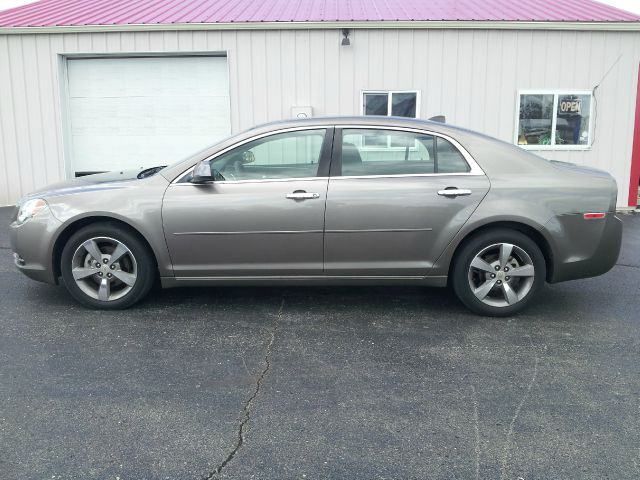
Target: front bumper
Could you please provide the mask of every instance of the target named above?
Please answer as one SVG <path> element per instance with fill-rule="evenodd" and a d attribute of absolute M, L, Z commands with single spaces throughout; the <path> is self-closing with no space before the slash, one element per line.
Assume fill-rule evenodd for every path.
<path fill-rule="evenodd" d="M 56 285 L 57 279 L 52 265 L 53 253 L 53 241 L 56 233 L 62 224 L 53 216 L 47 208 L 22 225 L 18 225 L 15 220 L 10 224 L 9 233 L 10 244 L 14 255 L 14 263 L 19 270 L 31 279 Z"/>
<path fill-rule="evenodd" d="M 614 212 L 608 212 L 604 219 L 585 219 L 583 214 L 560 215 L 551 220 L 546 227 L 551 233 L 556 242 L 553 254 L 553 267 L 549 281 L 553 283 L 601 275 L 609 271 L 616 263 L 620 253 L 623 229 L 621 220 L 617 218 Z"/>

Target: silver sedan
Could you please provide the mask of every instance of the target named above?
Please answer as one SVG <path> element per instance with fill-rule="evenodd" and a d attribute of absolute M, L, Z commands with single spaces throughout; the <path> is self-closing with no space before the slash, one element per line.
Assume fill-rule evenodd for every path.
<path fill-rule="evenodd" d="M 133 172 L 113 172 L 74 179 L 31 194 L 18 202 L 10 231 L 16 267 L 34 280 L 63 284 L 78 301 L 91 308 L 127 308 L 142 299 L 157 281 L 164 287 L 208 285 L 412 284 L 443 287 L 450 285 L 467 308 L 484 315 L 512 315 L 531 303 L 542 285 L 603 274 L 617 262 L 623 229 L 615 213 L 617 189 L 613 178 L 604 172 L 543 159 L 514 146 L 482 135 L 440 123 L 396 118 L 364 117 L 336 117 L 273 123 L 241 133 L 174 165 Z"/>

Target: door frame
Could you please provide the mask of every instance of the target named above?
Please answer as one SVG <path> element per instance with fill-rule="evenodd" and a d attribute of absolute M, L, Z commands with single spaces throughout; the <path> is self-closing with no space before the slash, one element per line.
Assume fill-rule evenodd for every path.
<path fill-rule="evenodd" d="M 163 197 L 163 232 L 171 256 L 171 248 L 169 244 L 164 211 L 166 204 L 166 199 L 170 188 L 177 187 L 189 187 L 197 189 L 209 188 L 214 189 L 216 185 L 234 186 L 247 184 L 249 188 L 261 188 L 267 184 L 280 184 L 315 181 L 323 182 L 324 200 L 321 206 L 321 223 L 317 231 L 303 230 L 299 231 L 285 230 L 228 231 L 198 231 L 173 233 L 173 235 L 198 235 L 275 234 L 316 233 L 322 236 L 320 258 L 321 266 L 317 273 L 318 278 L 322 276 L 324 261 L 324 213 L 326 206 L 326 196 L 329 179 L 328 175 L 330 168 L 335 129 L 333 125 L 322 125 L 309 125 L 279 129 L 255 135 L 236 142 L 213 153 L 205 154 L 191 160 L 196 162 L 175 177 L 168 186 Z M 317 167 L 316 175 L 312 177 L 292 177 L 261 179 L 212 181 L 200 183 L 193 183 L 185 179 L 193 170 L 198 163 L 204 160 L 212 160 L 244 145 L 253 141 L 278 135 L 284 133 L 311 130 L 321 130 L 325 132 L 321 147 Z M 230 275 L 214 276 L 180 276 L 176 274 L 175 263 L 172 259 L 174 266 L 174 280 L 179 282 L 238 281 L 257 281 L 269 279 L 315 279 L 316 275 L 256 275 L 234 276 Z M 171 193 L 180 196 L 183 192 L 190 193 L 182 190 Z"/>
<path fill-rule="evenodd" d="M 176 176 L 171 182 L 169 187 L 180 186 L 195 186 L 191 182 L 182 180 L 186 175 L 190 174 L 198 163 L 205 160 L 212 160 L 232 150 L 252 141 L 278 134 L 296 131 L 313 130 L 326 130 L 325 138 L 322 145 L 317 174 L 313 177 L 299 178 L 283 178 L 256 180 L 227 180 L 214 183 L 251 183 L 274 182 L 285 182 L 299 180 L 321 178 L 328 178 L 330 173 L 332 163 L 333 147 L 335 143 L 336 128 L 331 124 L 322 124 L 320 125 L 309 125 L 294 127 L 283 128 L 252 136 L 239 141 L 214 153 L 202 156 L 192 165 Z"/>
<path fill-rule="evenodd" d="M 628 196 L 628 207 L 638 207 L 638 195 L 640 176 L 640 66 L 638 72 L 636 99 L 634 122 L 634 127 L 632 140 L 632 150 Z"/>

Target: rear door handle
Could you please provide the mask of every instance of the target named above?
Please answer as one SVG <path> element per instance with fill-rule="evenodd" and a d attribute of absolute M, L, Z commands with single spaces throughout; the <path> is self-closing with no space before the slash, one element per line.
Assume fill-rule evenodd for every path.
<path fill-rule="evenodd" d="M 295 191 L 284 196 L 288 199 L 299 200 L 313 199 L 316 199 L 320 197 L 320 193 L 310 193 L 303 191 Z"/>
<path fill-rule="evenodd" d="M 443 190 L 438 191 L 438 195 L 443 196 L 449 197 L 464 196 L 471 195 L 472 191 L 468 189 L 448 188 Z"/>

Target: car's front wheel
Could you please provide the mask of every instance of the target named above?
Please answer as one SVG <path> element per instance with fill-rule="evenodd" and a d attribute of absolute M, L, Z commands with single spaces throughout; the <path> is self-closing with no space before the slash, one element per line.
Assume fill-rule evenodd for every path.
<path fill-rule="evenodd" d="M 508 316 L 519 312 L 527 306 L 544 283 L 546 275 L 545 259 L 538 245 L 530 238 L 518 231 L 506 229 L 495 229 L 483 232 L 473 237 L 463 245 L 455 257 L 452 273 L 452 282 L 454 290 L 460 300 L 470 309 L 476 313 L 489 316 Z"/>
<path fill-rule="evenodd" d="M 92 308 L 109 309 L 119 309 L 128 308 L 146 295 L 153 284 L 155 277 L 155 264 L 147 246 L 134 232 L 113 223 L 99 223 L 87 226 L 74 233 L 64 247 L 61 256 L 61 270 L 63 283 L 74 298 L 84 305 Z"/>

